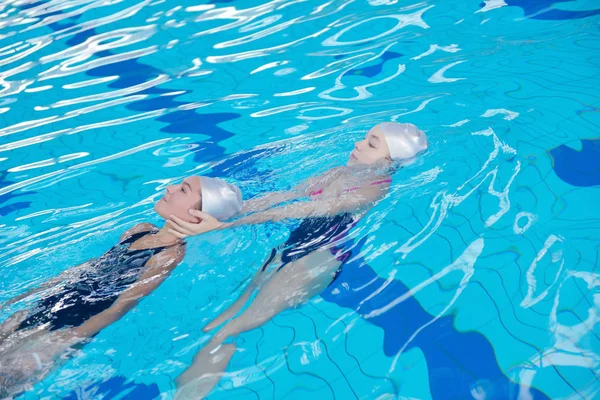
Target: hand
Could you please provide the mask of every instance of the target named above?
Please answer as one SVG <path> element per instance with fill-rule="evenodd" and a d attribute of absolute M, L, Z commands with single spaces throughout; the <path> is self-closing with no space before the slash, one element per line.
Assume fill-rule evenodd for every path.
<path fill-rule="evenodd" d="M 188 236 L 193 236 L 209 232 L 218 229 L 222 229 L 230 225 L 219 221 L 215 218 L 208 214 L 198 210 L 190 209 L 189 214 L 200 219 L 200 223 L 193 223 L 182 220 L 174 215 L 170 215 L 170 219 L 167 221 L 173 226 L 167 231 L 182 239 Z"/>

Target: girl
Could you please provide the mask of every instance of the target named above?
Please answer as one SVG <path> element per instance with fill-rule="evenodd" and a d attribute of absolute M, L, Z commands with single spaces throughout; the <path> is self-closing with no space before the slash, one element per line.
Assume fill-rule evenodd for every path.
<path fill-rule="evenodd" d="M 158 287 L 185 256 L 185 243 L 170 231 L 168 221 L 161 229 L 148 223 L 139 223 L 123 233 L 118 243 L 99 258 L 70 269 L 33 290 L 12 299 L 3 305 L 7 306 L 38 292 L 44 293 L 32 308 L 15 313 L 0 326 L 0 397 L 9 396 L 38 381 L 49 371 L 56 357 L 76 344 L 81 344 L 121 317 L 136 305 L 138 301 Z M 215 178 L 191 176 L 179 183 L 167 187 L 164 196 L 155 204 L 154 209 L 161 217 L 166 218 L 170 215 L 179 216 L 181 221 L 198 221 L 187 213 L 187 209 L 202 210 L 221 220 L 225 220 L 240 212 L 242 203 L 240 191 L 237 187 Z"/>
<path fill-rule="evenodd" d="M 201 219 L 200 223 L 188 222 L 175 215 L 170 217 L 172 233 L 180 238 L 244 224 L 252 224 L 291 218 L 303 219 L 300 225 L 295 229 L 281 249 L 273 249 L 268 259 L 237 301 L 203 329 L 206 331 L 213 329 L 236 315 L 256 289 L 260 288 L 254 300 L 242 313 L 225 324 L 195 357 L 192 364 L 177 380 L 178 387 L 177 398 L 201 398 L 210 392 L 219 380 L 236 348 L 234 343 L 222 344 L 225 340 L 238 334 L 261 326 L 286 308 L 295 307 L 305 302 L 325 289 L 335 278 L 344 261 L 344 251 L 338 245 L 346 234 L 357 222 L 359 213 L 370 208 L 388 192 L 392 174 L 395 169 L 394 161 L 407 161 L 428 148 L 427 136 L 413 125 L 388 122 L 379 124 L 370 129 L 364 139 L 356 143 L 346 166 L 335 168 L 316 178 L 311 179 L 289 192 L 280 192 L 268 195 L 254 201 L 266 208 L 270 205 L 306 196 L 310 201 L 298 202 L 256 213 L 229 223 L 222 222 L 205 212 L 190 209 L 190 214 Z M 274 263 L 277 267 L 268 269 Z"/>

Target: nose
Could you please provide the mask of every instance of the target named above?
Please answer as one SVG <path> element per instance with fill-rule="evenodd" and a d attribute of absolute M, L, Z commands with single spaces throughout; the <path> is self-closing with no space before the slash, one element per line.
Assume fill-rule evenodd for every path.
<path fill-rule="evenodd" d="M 358 141 L 360 142 L 356 142 L 354 148 L 355 146 L 355 150 L 360 151 L 360 150 L 362 146 L 362 141 Z"/>
<path fill-rule="evenodd" d="M 175 185 L 171 185 L 166 187 L 166 192 L 169 194 L 171 194 L 174 190 L 175 189 L 174 186 Z"/>

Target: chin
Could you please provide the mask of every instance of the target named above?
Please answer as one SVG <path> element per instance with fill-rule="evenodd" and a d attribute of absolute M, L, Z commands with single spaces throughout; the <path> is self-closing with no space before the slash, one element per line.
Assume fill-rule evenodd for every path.
<path fill-rule="evenodd" d="M 162 206 L 161 201 L 159 201 L 154 204 L 154 211 L 160 216 L 165 219 L 167 219 L 167 216 L 165 216 L 165 211 Z"/>
<path fill-rule="evenodd" d="M 347 165 L 350 166 L 354 165 L 361 164 L 361 163 L 358 158 L 350 156 L 348 160 Z"/>

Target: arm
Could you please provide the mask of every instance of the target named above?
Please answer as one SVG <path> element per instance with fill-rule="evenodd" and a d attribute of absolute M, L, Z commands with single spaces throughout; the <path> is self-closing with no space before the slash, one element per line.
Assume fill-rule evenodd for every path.
<path fill-rule="evenodd" d="M 18 302 L 23 299 L 35 294 L 46 289 L 46 288 L 50 286 L 48 281 L 43 283 L 39 287 L 33 288 L 24 293 L 14 297 L 2 304 L 0 304 L 0 310 L 13 304 Z"/>
<path fill-rule="evenodd" d="M 245 202 L 241 212 L 243 213 L 263 211 L 268 209 L 273 206 L 283 202 L 309 196 L 311 193 L 329 185 L 332 181 L 339 177 L 341 168 L 334 168 L 318 176 L 309 178 L 294 187 L 288 191 L 284 191 L 272 192 L 258 198 L 251 199 Z"/>
<path fill-rule="evenodd" d="M 35 294 L 50 288 L 78 274 L 82 270 L 89 266 L 89 261 L 68 269 L 59 274 L 59 275 L 41 283 L 39 286 L 32 288 L 25 292 L 12 298 L 4 303 L 0 305 L 0 310 L 4 308 L 20 301 Z"/>
<path fill-rule="evenodd" d="M 18 302 L 23 299 L 33 295 L 54 286 L 59 283 L 78 274 L 82 270 L 89 266 L 89 262 L 85 262 L 77 266 L 64 271 L 57 276 L 46 281 L 37 287 L 31 289 L 24 293 L 12 298 L 0 306 L 0 309 L 11 305 Z M 135 225 L 123 233 L 120 238 L 120 242 L 128 237 L 136 233 L 151 230 L 155 226 L 148 223 L 141 223 Z"/>
<path fill-rule="evenodd" d="M 269 221 L 277 221 L 288 218 L 302 218 L 316 216 L 336 215 L 345 212 L 352 212 L 369 205 L 378 200 L 387 190 L 387 186 L 379 185 L 358 189 L 350 193 L 343 194 L 335 198 L 315 200 L 309 202 L 297 203 L 253 214 L 229 223 L 219 221 L 208 214 L 197 210 L 190 210 L 190 214 L 201 219 L 201 223 L 189 223 L 171 214 L 169 222 L 174 227 L 168 231 L 181 238 L 191 235 L 196 235 L 209 232 L 218 229 L 224 229 L 234 226 L 261 223 Z"/>
<path fill-rule="evenodd" d="M 256 212 L 265 210 L 277 204 L 300 197 L 295 192 L 291 191 L 281 191 L 279 192 L 272 192 L 266 195 L 256 198 L 245 201 L 242 208 L 241 213 Z"/>
<path fill-rule="evenodd" d="M 228 227 L 251 224 L 255 224 L 270 221 L 277 221 L 288 218 L 302 218 L 318 216 L 332 216 L 347 212 L 353 212 L 371 204 L 379 199 L 379 190 L 366 190 L 372 188 L 364 188 L 364 189 L 341 195 L 332 199 L 323 199 L 300 203 L 296 203 L 281 207 L 277 207 L 270 210 L 255 213 L 230 223 L 222 223 L 222 226 L 216 229 L 223 229 Z"/>
<path fill-rule="evenodd" d="M 145 271 L 135 284 L 120 295 L 110 308 L 92 317 L 79 327 L 73 328 L 71 335 L 78 337 L 87 337 L 92 336 L 119 319 L 135 306 L 140 299 L 149 294 L 155 289 L 167 278 L 169 274 L 181 261 L 185 253 L 185 246 L 179 246 L 172 250 L 166 250 L 153 257 L 147 262 Z"/>

